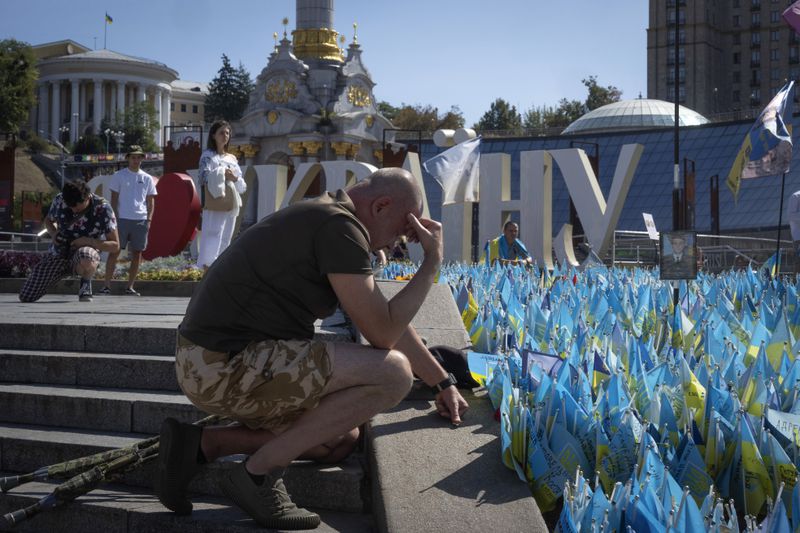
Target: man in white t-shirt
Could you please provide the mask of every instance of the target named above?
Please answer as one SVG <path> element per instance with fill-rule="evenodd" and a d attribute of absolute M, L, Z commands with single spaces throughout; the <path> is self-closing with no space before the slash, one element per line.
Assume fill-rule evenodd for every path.
<path fill-rule="evenodd" d="M 126 156 L 128 167 L 120 170 L 113 175 L 109 185 L 111 193 L 111 204 L 117 217 L 120 244 L 119 251 L 108 256 L 105 275 L 105 285 L 100 294 L 111 294 L 110 284 L 120 251 L 127 246 L 131 260 L 128 279 L 128 286 L 124 293 L 128 295 L 139 295 L 134 286 L 142 256 L 142 251 L 147 247 L 147 237 L 154 210 L 154 200 L 157 193 L 153 177 L 139 168 L 145 156 L 140 146 L 132 145 Z"/>

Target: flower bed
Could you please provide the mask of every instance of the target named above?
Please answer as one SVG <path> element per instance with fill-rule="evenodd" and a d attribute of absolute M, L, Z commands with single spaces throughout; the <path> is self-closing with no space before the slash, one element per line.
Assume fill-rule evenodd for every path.
<path fill-rule="evenodd" d="M 138 279 L 152 281 L 199 281 L 203 275 L 202 269 L 198 269 L 192 260 L 179 256 L 164 258 L 158 258 L 152 261 L 145 261 L 141 264 Z M 45 252 L 38 252 L 7 250 L 0 250 L 0 277 L 11 278 L 27 278 L 35 266 L 41 259 Z M 123 258 L 126 254 L 122 254 L 114 273 L 114 279 L 127 279 L 130 262 Z M 101 263 L 95 277 L 102 278 L 105 272 L 105 264 Z"/>
<path fill-rule="evenodd" d="M 203 270 L 198 268 L 192 260 L 179 255 L 177 256 L 157 258 L 151 261 L 143 261 L 139 268 L 138 280 L 157 281 L 199 281 L 203 275 Z M 121 260 L 124 254 L 121 254 L 121 258 L 116 267 L 114 275 L 114 279 L 127 279 L 130 262 Z M 101 264 L 95 277 L 103 277 L 105 270 L 105 264 Z"/>
<path fill-rule="evenodd" d="M 0 250 L 0 277 L 21 278 L 27 277 L 35 266 L 41 259 L 44 253 L 40 252 L 22 251 L 6 250 Z"/>

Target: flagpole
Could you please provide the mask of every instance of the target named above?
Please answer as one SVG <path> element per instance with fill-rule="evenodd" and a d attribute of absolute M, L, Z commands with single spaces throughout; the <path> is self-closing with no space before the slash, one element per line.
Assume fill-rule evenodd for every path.
<path fill-rule="evenodd" d="M 104 18 L 104 49 L 107 49 L 107 45 L 106 47 L 107 41 L 107 25 L 108 27 L 107 13 L 106 16 Z"/>
<path fill-rule="evenodd" d="M 782 224 L 783 203 L 784 199 L 785 183 L 785 179 L 786 171 L 782 175 L 782 183 L 780 201 L 779 215 L 778 228 L 776 248 L 776 276 L 780 276 L 780 261 L 781 257 L 780 250 L 780 244 Z"/>

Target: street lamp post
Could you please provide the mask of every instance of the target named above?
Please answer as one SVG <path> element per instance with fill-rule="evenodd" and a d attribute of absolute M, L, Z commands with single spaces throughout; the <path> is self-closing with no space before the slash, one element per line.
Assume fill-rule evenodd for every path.
<path fill-rule="evenodd" d="M 718 104 L 718 88 L 714 86 L 713 90 L 714 104 L 714 113 L 717 114 L 719 113 Z"/>
<path fill-rule="evenodd" d="M 105 153 L 108 154 L 109 152 L 109 141 L 111 132 L 111 128 L 107 128 L 103 131 L 106 137 L 106 148 Z"/>
<path fill-rule="evenodd" d="M 117 148 L 117 160 L 121 159 L 120 158 L 121 147 L 121 143 L 124 138 L 125 134 L 123 131 L 112 131 L 111 134 L 115 139 L 116 144 Z"/>
<path fill-rule="evenodd" d="M 109 152 L 109 146 L 110 138 L 114 136 L 117 147 L 117 160 L 119 160 L 120 154 L 120 146 L 121 142 L 124 138 L 125 133 L 122 131 L 116 131 L 109 128 L 106 128 L 103 133 L 105 134 L 106 138 L 106 154 L 110 153 Z"/>
<path fill-rule="evenodd" d="M 64 137 L 70 130 L 70 127 L 66 125 L 62 125 L 58 130 L 60 132 L 59 139 L 59 145 L 61 149 L 61 188 L 63 189 L 65 178 L 65 151 L 63 143 L 61 141 Z"/>

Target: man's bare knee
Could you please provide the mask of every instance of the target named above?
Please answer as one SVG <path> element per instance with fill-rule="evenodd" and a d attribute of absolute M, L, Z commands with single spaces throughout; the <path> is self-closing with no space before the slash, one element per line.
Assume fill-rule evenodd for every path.
<path fill-rule="evenodd" d="M 385 391 L 394 399 L 398 402 L 402 400 L 411 388 L 413 381 L 413 374 L 410 363 L 404 354 L 396 350 L 391 350 L 384 359 L 380 378 Z"/>

